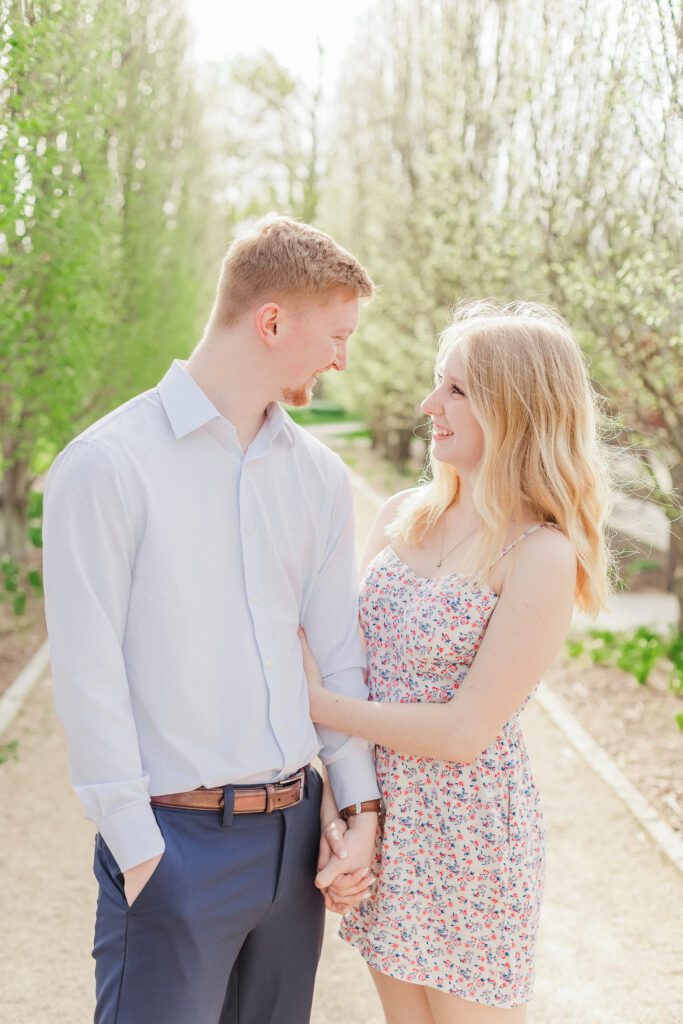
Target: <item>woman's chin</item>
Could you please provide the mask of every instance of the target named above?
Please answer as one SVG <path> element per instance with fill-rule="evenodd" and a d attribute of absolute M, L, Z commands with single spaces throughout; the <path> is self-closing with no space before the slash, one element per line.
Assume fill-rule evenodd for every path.
<path fill-rule="evenodd" d="M 454 458 L 454 453 L 449 450 L 449 446 L 442 441 L 439 441 L 435 439 L 432 444 L 432 456 L 439 461 L 453 465 L 454 465 L 453 456 Z"/>

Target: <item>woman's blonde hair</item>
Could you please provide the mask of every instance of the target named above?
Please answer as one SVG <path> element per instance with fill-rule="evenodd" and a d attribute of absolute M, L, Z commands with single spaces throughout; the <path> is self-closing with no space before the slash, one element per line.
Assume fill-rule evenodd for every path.
<path fill-rule="evenodd" d="M 484 434 L 483 456 L 477 468 L 472 500 L 484 523 L 477 546 L 465 567 L 481 580 L 506 542 L 510 523 L 532 515 L 536 521 L 555 524 L 574 546 L 578 562 L 575 601 L 581 609 L 595 615 L 608 598 L 609 554 L 604 533 L 611 492 L 605 446 L 599 436 L 597 399 L 589 381 L 582 353 L 564 320 L 553 310 L 541 304 L 525 302 L 503 305 L 488 301 L 469 301 L 457 307 L 451 324 L 441 335 L 436 364 L 436 379 L 455 344 L 464 364 L 466 396 Z M 459 477 L 455 468 L 435 458 L 430 445 L 431 479 L 421 485 L 402 505 L 388 533 L 409 543 L 420 543 L 437 525 L 446 511 L 458 501 Z"/>

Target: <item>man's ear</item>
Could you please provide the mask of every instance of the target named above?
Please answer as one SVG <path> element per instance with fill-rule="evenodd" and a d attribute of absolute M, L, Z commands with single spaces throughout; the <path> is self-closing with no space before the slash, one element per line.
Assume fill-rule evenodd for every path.
<path fill-rule="evenodd" d="M 278 337 L 279 320 L 282 314 L 281 307 L 276 303 L 271 302 L 263 305 L 256 311 L 255 322 L 257 333 L 260 338 L 267 346 L 272 347 L 277 343 Z"/>

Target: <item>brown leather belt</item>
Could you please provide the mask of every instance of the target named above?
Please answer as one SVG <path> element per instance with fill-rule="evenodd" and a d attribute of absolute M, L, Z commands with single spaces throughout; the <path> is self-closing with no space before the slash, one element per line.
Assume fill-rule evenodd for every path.
<path fill-rule="evenodd" d="M 304 796 L 305 768 L 294 775 L 280 782 L 255 786 L 234 786 L 234 804 L 233 813 L 270 813 L 298 804 Z M 151 804 L 181 807 L 198 810 L 216 811 L 224 809 L 224 787 L 201 788 L 195 790 L 172 794 L 151 796 Z"/>

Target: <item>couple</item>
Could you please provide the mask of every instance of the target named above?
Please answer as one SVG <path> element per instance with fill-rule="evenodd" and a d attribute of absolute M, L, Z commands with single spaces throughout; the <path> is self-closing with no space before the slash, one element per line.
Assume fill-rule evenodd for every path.
<path fill-rule="evenodd" d="M 373 283 L 359 262 L 325 234 L 282 216 L 268 219 L 234 242 L 223 261 L 216 299 L 204 336 L 187 362 L 174 362 L 159 386 L 132 399 L 78 436 L 57 458 L 47 480 L 44 517 L 46 606 L 57 712 L 65 728 L 72 780 L 88 818 L 97 825 L 93 866 L 99 885 L 95 928 L 96 1024 L 304 1024 L 309 1018 L 326 906 L 343 913 L 341 936 L 362 951 L 390 1024 L 522 1021 L 531 990 L 543 871 L 542 820 L 517 715 L 560 648 L 575 604 L 593 611 L 605 600 L 604 488 L 590 387 L 579 350 L 564 323 L 543 307 L 466 306 L 443 336 L 434 389 L 422 406 L 432 422 L 432 482 L 394 496 L 381 510 L 367 549 L 358 627 L 351 497 L 342 461 L 283 414 L 278 401 L 305 407 L 320 373 L 346 367 L 348 342 Z M 310 763 L 320 753 L 325 782 Z"/>

